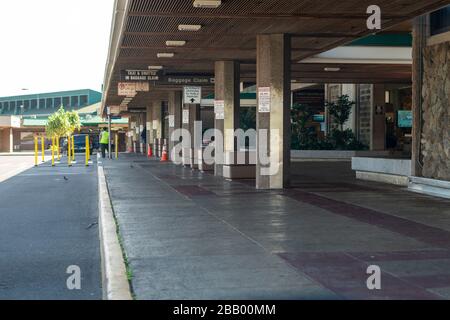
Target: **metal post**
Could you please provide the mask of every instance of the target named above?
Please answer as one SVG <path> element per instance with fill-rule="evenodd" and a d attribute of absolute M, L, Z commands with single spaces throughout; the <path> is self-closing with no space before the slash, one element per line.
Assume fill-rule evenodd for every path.
<path fill-rule="evenodd" d="M 71 162 L 72 157 L 71 152 L 72 148 L 71 147 L 71 137 L 72 136 L 68 135 L 67 140 L 67 150 L 68 166 L 71 167 L 72 165 L 72 160 Z"/>
<path fill-rule="evenodd" d="M 72 148 L 72 161 L 75 162 L 76 162 L 75 154 L 74 141 L 74 136 L 72 136 L 71 146 Z"/>
<path fill-rule="evenodd" d="M 118 133 L 116 133 L 115 138 L 115 151 L 116 159 L 118 159 L 119 153 L 119 148 L 118 143 L 119 143 L 118 139 L 119 141 L 118 137 Z"/>
<path fill-rule="evenodd" d="M 111 129 L 112 125 L 111 120 L 112 122 L 111 116 L 112 115 L 108 114 L 108 125 L 109 139 L 108 144 L 109 142 L 108 149 L 108 155 L 109 159 L 112 159 L 112 153 L 111 134 Z"/>
<path fill-rule="evenodd" d="M 35 165 L 37 168 L 38 164 L 38 137 L 36 136 L 34 137 L 35 149 Z"/>
<path fill-rule="evenodd" d="M 55 165 L 55 137 L 52 137 L 52 144 L 51 148 L 52 148 L 51 152 L 52 156 L 52 167 L 56 166 Z"/>
<path fill-rule="evenodd" d="M 89 166 L 89 155 L 88 157 L 89 151 L 89 138 L 90 137 L 86 136 L 85 141 L 86 144 L 85 149 L 85 162 L 86 166 Z"/>
<path fill-rule="evenodd" d="M 56 138 L 57 154 L 57 159 L 59 163 L 61 159 L 60 150 L 60 137 L 56 137 L 55 140 Z"/>
<path fill-rule="evenodd" d="M 42 159 L 43 164 L 45 161 L 45 138 L 43 135 L 41 138 L 41 145 Z"/>

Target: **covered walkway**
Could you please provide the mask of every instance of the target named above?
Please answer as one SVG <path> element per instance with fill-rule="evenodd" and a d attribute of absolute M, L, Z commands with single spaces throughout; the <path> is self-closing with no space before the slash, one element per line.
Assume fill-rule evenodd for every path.
<path fill-rule="evenodd" d="M 353 178 L 348 162 L 296 163 L 292 166 L 293 187 L 285 190 L 255 190 L 253 181 L 227 181 L 222 178 L 167 163 L 163 164 L 133 155 L 125 155 L 119 160 L 104 163 L 113 205 L 133 276 L 132 285 L 138 299 L 393 299 L 450 299 L 450 201 L 412 194 L 401 189 L 375 183 L 358 182 Z M 367 267 L 374 264 L 382 268 L 382 291 L 367 290 Z"/>

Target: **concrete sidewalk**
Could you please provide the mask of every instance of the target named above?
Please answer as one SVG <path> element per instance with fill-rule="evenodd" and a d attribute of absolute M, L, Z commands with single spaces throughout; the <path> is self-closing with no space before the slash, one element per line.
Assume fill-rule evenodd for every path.
<path fill-rule="evenodd" d="M 450 298 L 450 202 L 413 194 L 394 187 L 373 183 L 363 183 L 354 180 L 347 163 L 300 163 L 293 166 L 294 188 L 283 191 L 256 191 L 253 181 L 231 182 L 167 163 L 161 163 L 132 155 L 125 155 L 118 161 L 108 161 L 104 163 L 113 205 L 124 241 L 124 246 L 134 275 L 132 286 L 138 299 L 435 299 Z M 382 291 L 367 290 L 367 267 L 374 264 L 382 268 Z"/>

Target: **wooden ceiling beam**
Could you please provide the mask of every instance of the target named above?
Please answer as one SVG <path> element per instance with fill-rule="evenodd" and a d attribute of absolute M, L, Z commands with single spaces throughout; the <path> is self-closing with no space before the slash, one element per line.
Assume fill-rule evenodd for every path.
<path fill-rule="evenodd" d="M 139 36 L 143 37 L 166 36 L 186 36 L 190 37 L 194 39 L 198 38 L 207 37 L 211 35 L 210 33 L 206 32 L 195 32 L 197 33 L 190 32 L 186 32 L 179 31 L 175 32 L 124 32 L 125 36 Z M 358 36 L 357 34 L 347 33 L 308 32 L 310 33 L 290 33 L 291 37 L 296 38 L 350 38 L 352 39 Z M 224 37 L 255 37 L 260 33 L 250 33 L 247 32 L 243 33 L 217 33 Z"/>
<path fill-rule="evenodd" d="M 141 12 L 133 11 L 129 13 L 129 17 L 146 17 L 169 18 L 194 18 L 217 19 L 280 19 L 284 20 L 288 19 L 320 19 L 353 20 L 367 20 L 369 15 L 366 13 L 337 12 L 333 13 L 296 13 L 292 14 L 288 13 L 284 14 L 268 13 L 250 13 L 246 14 L 240 13 L 236 14 L 197 12 L 199 13 L 189 12 Z M 400 19 L 404 20 L 412 17 L 401 14 L 383 14 L 382 18 L 387 20 Z"/>
<path fill-rule="evenodd" d="M 209 51 L 231 51 L 236 52 L 240 51 L 249 52 L 256 52 L 256 48 L 252 48 L 230 47 L 190 47 L 186 46 L 180 47 L 174 47 L 162 46 L 164 47 L 156 46 L 121 46 L 121 49 L 143 50 L 155 50 L 160 51 L 187 52 L 195 50 Z M 319 51 L 323 48 L 292 48 L 291 51 L 296 52 L 300 51 L 302 52 Z"/>

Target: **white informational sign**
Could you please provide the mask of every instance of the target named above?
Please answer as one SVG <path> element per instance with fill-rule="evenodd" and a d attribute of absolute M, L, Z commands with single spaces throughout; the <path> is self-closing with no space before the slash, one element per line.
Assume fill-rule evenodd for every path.
<path fill-rule="evenodd" d="M 259 113 L 270 113 L 271 109 L 271 91 L 270 87 L 262 87 L 258 88 L 258 107 Z"/>
<path fill-rule="evenodd" d="M 157 120 L 153 120 L 153 128 L 155 131 L 158 127 L 158 123 L 159 124 Z"/>
<path fill-rule="evenodd" d="M 184 104 L 201 104 L 202 92 L 202 87 L 185 86 L 183 92 L 184 90 Z"/>
<path fill-rule="evenodd" d="M 169 121 L 169 128 L 175 128 L 175 116 L 173 115 L 169 115 L 168 119 Z"/>
<path fill-rule="evenodd" d="M 183 110 L 183 124 L 189 124 L 189 116 L 190 114 L 188 109 L 184 109 L 186 110 Z"/>
<path fill-rule="evenodd" d="M 144 125 L 141 125 L 140 128 L 140 129 L 141 134 L 144 130 Z"/>
<path fill-rule="evenodd" d="M 150 131 L 152 128 L 152 123 L 151 122 L 147 122 L 146 125 L 147 131 Z"/>
<path fill-rule="evenodd" d="M 124 82 L 120 82 L 118 85 L 118 95 L 121 96 L 127 96 L 129 97 L 134 96 L 139 92 L 148 92 L 150 89 L 150 84 L 145 82 L 129 82 L 131 83 Z"/>
<path fill-rule="evenodd" d="M 216 100 L 214 103 L 215 116 L 217 120 L 224 120 L 225 116 L 224 111 L 225 106 L 225 102 L 222 100 Z"/>
<path fill-rule="evenodd" d="M 131 125 L 131 129 L 133 129 L 134 130 L 136 126 L 136 122 L 132 122 Z"/>

